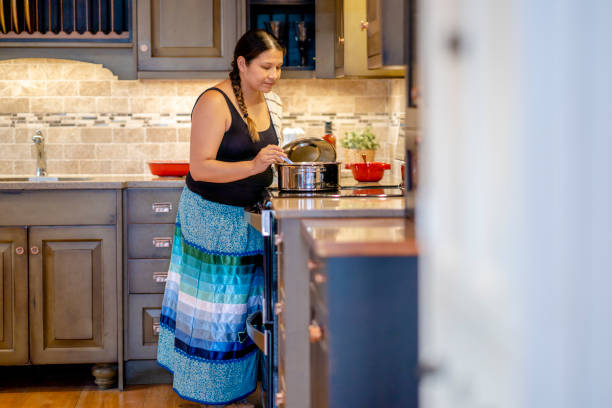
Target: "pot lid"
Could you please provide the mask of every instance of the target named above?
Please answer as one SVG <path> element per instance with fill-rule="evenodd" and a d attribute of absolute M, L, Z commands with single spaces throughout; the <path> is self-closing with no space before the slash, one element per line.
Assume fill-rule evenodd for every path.
<path fill-rule="evenodd" d="M 297 139 L 284 145 L 283 148 L 289 159 L 295 162 L 335 162 L 336 158 L 336 151 L 333 145 L 321 138 L 311 137 Z"/>

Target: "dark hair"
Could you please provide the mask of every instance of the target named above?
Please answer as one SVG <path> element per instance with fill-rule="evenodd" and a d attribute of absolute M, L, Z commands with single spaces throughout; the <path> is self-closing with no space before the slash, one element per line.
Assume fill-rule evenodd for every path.
<path fill-rule="evenodd" d="M 241 87 L 240 78 L 237 60 L 240 56 L 244 57 L 247 65 L 255 58 L 265 51 L 272 49 L 277 49 L 285 53 L 285 49 L 273 35 L 264 30 L 258 29 L 248 31 L 240 38 L 235 47 L 232 64 L 232 69 L 229 75 L 231 82 L 233 91 L 236 97 L 240 109 L 247 123 L 251 139 L 255 142 L 259 141 L 259 135 L 256 129 L 256 125 L 254 121 L 248 114 Z"/>

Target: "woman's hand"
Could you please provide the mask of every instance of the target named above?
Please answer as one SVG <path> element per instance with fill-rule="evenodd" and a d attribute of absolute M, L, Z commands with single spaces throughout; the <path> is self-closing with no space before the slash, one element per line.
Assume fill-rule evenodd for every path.
<path fill-rule="evenodd" d="M 280 146 L 274 145 L 268 145 L 261 149 L 257 155 L 252 161 L 254 174 L 258 174 L 261 173 L 267 169 L 271 164 L 278 163 L 283 161 L 282 157 L 287 157 L 283 150 Z"/>

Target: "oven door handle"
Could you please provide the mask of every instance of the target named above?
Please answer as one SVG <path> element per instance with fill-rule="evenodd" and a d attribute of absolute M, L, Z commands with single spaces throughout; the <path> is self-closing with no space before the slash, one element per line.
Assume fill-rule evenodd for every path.
<path fill-rule="evenodd" d="M 265 355 L 268 355 L 267 339 L 269 331 L 268 325 L 262 325 L 262 312 L 258 311 L 248 316 L 246 323 L 246 327 L 248 335 L 261 351 L 263 351 Z M 263 328 L 263 331 L 258 329 L 258 326 Z"/>

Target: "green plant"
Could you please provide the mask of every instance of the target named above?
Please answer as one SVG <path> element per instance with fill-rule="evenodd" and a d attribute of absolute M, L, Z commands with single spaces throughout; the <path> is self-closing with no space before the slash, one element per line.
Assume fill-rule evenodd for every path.
<path fill-rule="evenodd" d="M 376 140 L 376 136 L 374 135 L 369 127 L 362 130 L 354 130 L 350 132 L 345 132 L 345 137 L 341 139 L 341 147 L 348 149 L 356 149 L 375 150 L 379 145 Z"/>

